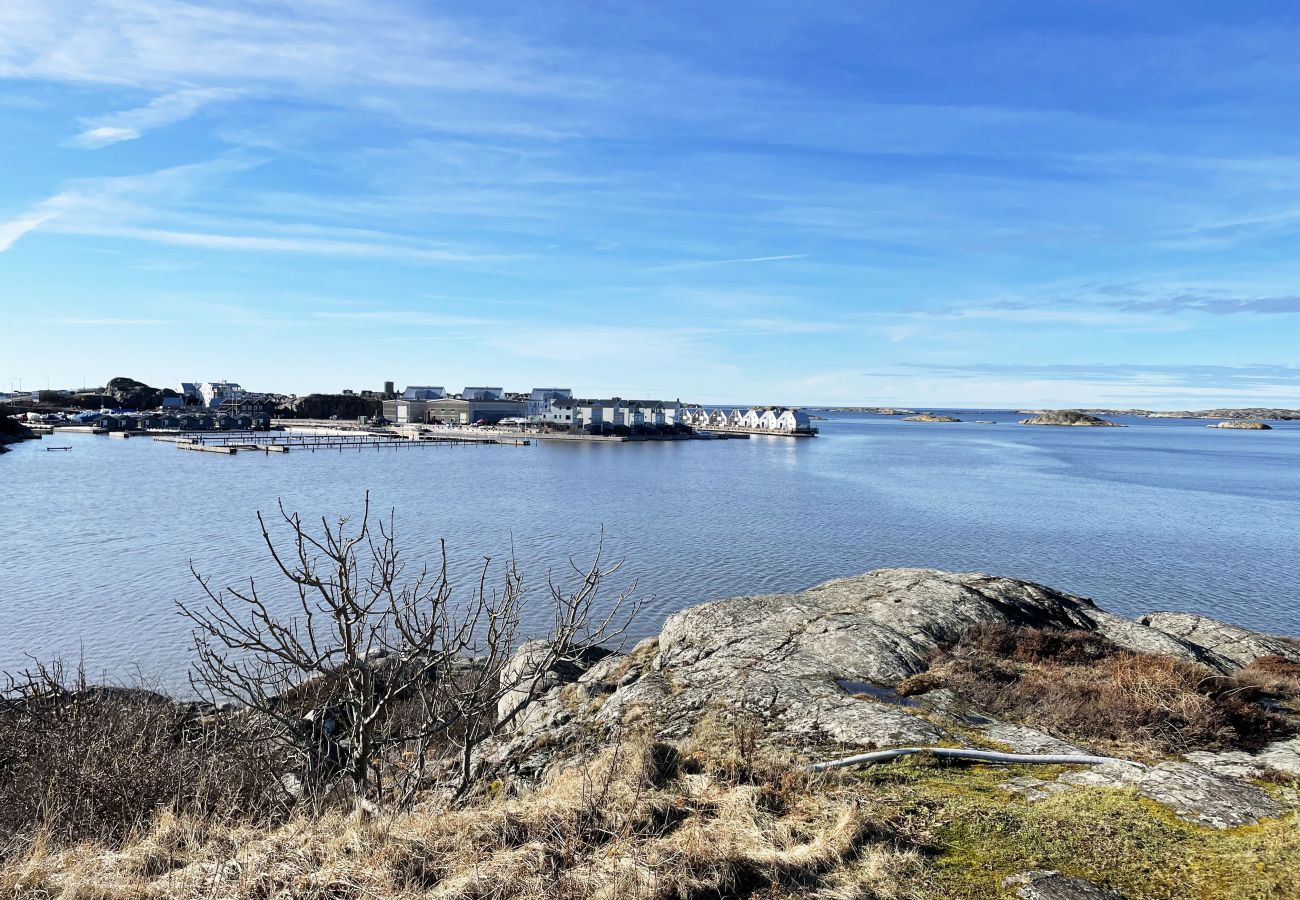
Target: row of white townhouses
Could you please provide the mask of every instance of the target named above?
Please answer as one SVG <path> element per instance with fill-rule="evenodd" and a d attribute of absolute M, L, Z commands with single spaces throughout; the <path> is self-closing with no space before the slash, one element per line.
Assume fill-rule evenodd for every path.
<path fill-rule="evenodd" d="M 679 401 L 604 399 L 554 398 L 537 416 L 530 416 L 530 420 L 549 426 L 588 431 L 622 427 L 626 428 L 680 426 L 701 430 L 724 430 L 800 434 L 814 433 L 809 416 L 801 410 L 781 407 L 742 409 L 706 409 L 700 406 L 684 405 Z"/>
<path fill-rule="evenodd" d="M 801 409 L 777 407 L 757 407 L 749 409 L 719 409 L 707 410 L 701 407 L 690 407 L 685 412 L 685 423 L 698 430 L 726 430 L 783 433 L 815 433 L 808 415 Z"/>

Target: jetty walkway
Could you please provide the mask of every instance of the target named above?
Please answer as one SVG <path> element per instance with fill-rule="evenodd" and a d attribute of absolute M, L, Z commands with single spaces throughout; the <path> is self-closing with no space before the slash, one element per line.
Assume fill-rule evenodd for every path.
<path fill-rule="evenodd" d="M 516 436 L 443 434 L 409 437 L 401 434 L 337 429 L 324 434 L 318 431 L 246 432 L 195 432 L 153 436 L 156 441 L 169 442 L 183 450 L 231 455 L 239 451 L 275 453 L 362 450 L 406 449 L 447 445 L 490 444 L 528 447 L 530 441 Z"/>

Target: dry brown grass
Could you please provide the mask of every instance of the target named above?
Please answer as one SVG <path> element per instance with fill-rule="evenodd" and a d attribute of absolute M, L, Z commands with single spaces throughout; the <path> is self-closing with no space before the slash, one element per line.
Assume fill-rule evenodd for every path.
<path fill-rule="evenodd" d="M 34 695 L 0 702 L 0 861 L 38 836 L 49 846 L 91 840 L 111 845 L 132 838 L 162 811 L 171 810 L 213 821 L 268 821 L 283 810 L 286 796 L 265 746 L 246 740 L 234 729 L 220 732 L 204 725 L 185 708 L 153 692 L 87 686 L 82 678 L 74 678 L 67 684 L 56 684 Z"/>
<path fill-rule="evenodd" d="M 1293 703 L 1300 699 L 1300 663 L 1277 656 L 1259 657 L 1235 675 L 1237 681 L 1277 700 Z"/>
<path fill-rule="evenodd" d="M 642 738 L 609 747 L 589 764 L 563 768 L 527 796 L 489 800 L 467 810 L 428 808 L 366 821 L 336 813 L 315 820 L 297 819 L 263 832 L 248 826 L 214 828 L 165 814 L 135 840 L 117 851 L 91 845 L 59 850 L 39 841 L 0 871 L 0 894 L 62 898 L 262 898 L 423 897 L 462 900 L 474 898 L 666 898 L 819 896 L 827 899 L 915 897 L 901 876 L 921 866 L 916 852 L 898 847 L 841 783 L 816 783 L 790 773 L 775 780 L 755 781 L 753 767 L 734 768 L 734 760 L 749 750 L 721 747 L 721 765 Z M 725 771 L 743 771 L 738 780 L 721 777 Z"/>
<path fill-rule="evenodd" d="M 1294 726 L 1287 718 L 1263 707 L 1261 699 L 1300 687 L 1294 663 L 1261 661 L 1235 677 L 1224 677 L 1202 665 L 1168 657 L 1125 652 L 1094 633 L 982 624 L 936 654 L 928 671 L 902 683 L 899 693 L 914 694 L 940 686 L 950 688 L 965 700 L 989 714 L 1029 724 L 1065 738 L 1153 753 L 1180 753 L 1192 749 L 1253 748 L 1293 733 Z"/>

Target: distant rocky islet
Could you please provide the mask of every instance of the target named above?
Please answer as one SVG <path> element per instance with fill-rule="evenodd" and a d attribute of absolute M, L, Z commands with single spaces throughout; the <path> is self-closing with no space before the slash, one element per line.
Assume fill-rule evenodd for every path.
<path fill-rule="evenodd" d="M 1053 410 L 1044 412 L 1030 418 L 1020 420 L 1020 424 L 1025 425 L 1081 427 L 1124 427 L 1124 426 L 1078 410 Z"/>
<path fill-rule="evenodd" d="M 1237 430 L 1272 430 L 1272 426 L 1265 423 L 1257 421 L 1235 420 L 1228 420 L 1206 426 L 1207 428 Z"/>

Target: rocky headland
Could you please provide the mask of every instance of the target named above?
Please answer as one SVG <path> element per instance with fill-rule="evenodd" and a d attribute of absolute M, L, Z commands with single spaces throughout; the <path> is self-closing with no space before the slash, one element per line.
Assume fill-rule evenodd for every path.
<path fill-rule="evenodd" d="M 882 569 L 793 593 L 735 597 L 684 609 L 627 652 L 594 653 L 536 672 L 546 647 L 525 643 L 511 658 L 501 680 L 522 688 L 501 698 L 497 715 L 510 726 L 473 755 L 477 792 L 451 803 L 439 796 L 370 823 L 333 814 L 256 828 L 188 823 L 165 817 L 124 846 L 53 851 L 47 843 L 0 866 L 0 889 L 89 897 L 79 884 L 104 884 L 95 897 L 318 896 L 486 897 L 779 898 L 1244 898 L 1298 896 L 1300 876 L 1300 642 L 1185 613 L 1154 612 L 1133 620 L 1108 612 L 1087 598 L 1013 578 L 922 569 Z M 833 764 L 865 753 L 867 766 Z"/>
<path fill-rule="evenodd" d="M 1119 423 L 1115 423 L 1078 410 L 1050 410 L 1020 421 L 1021 425 L 1060 426 L 1089 427 L 1125 427 Z"/>
<path fill-rule="evenodd" d="M 1090 764 L 988 770 L 981 801 L 1014 817 L 1041 804 L 1068 804 L 1083 823 L 1089 803 L 1106 809 L 1121 796 L 1199 836 L 1296 821 L 1300 775 L 1300 643 L 1190 614 L 1157 611 L 1133 621 L 1106 611 L 1083 597 L 1011 578 L 921 569 L 886 569 L 826 583 L 797 594 L 738 597 L 688 609 L 670 616 L 660 633 L 626 653 L 604 658 L 575 677 L 560 677 L 519 715 L 512 735 L 485 754 L 483 765 L 540 781 L 592 737 L 637 728 L 668 744 L 685 746 L 715 722 L 746 723 L 758 742 L 804 768 L 852 754 L 902 748 L 931 748 L 931 753 L 996 750 L 1030 760 L 1093 759 Z M 1164 887 L 1107 877 L 1130 861 L 1069 860 L 1070 875 L 1041 870 L 1033 852 L 1003 875 L 1005 893 L 950 893 L 946 896 L 1109 897 L 1177 896 Z M 1226 885 L 1196 896 L 1239 896 Z M 1300 840 L 1291 840 L 1287 857 L 1300 863 Z M 887 786 L 889 775 L 867 778 Z"/>
<path fill-rule="evenodd" d="M 38 438 L 39 436 L 20 421 L 0 412 L 0 453 L 8 452 L 7 445 Z"/>

